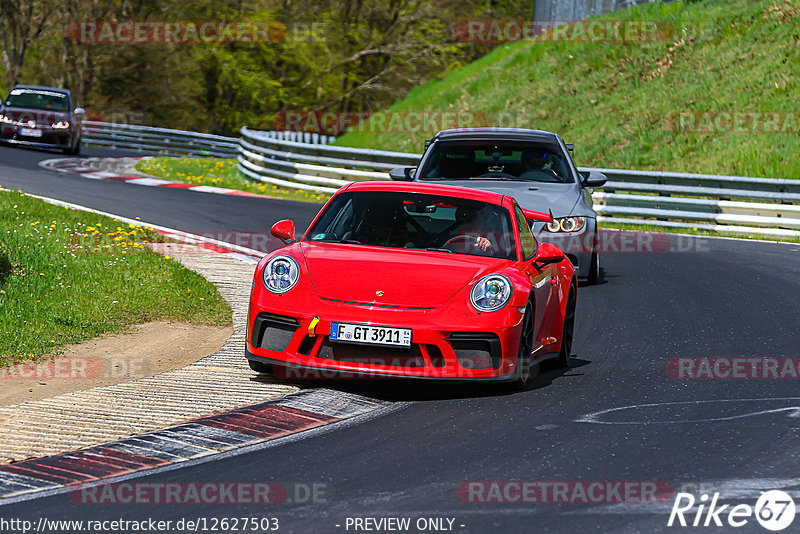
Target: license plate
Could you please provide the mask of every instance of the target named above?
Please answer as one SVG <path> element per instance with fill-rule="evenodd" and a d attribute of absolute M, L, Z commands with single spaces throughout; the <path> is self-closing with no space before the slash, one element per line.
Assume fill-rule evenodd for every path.
<path fill-rule="evenodd" d="M 42 131 L 37 129 L 35 129 L 22 128 L 19 132 L 20 135 L 30 137 L 41 137 L 42 135 Z"/>
<path fill-rule="evenodd" d="M 410 347 L 412 334 L 412 330 L 407 328 L 386 327 L 343 323 L 335 323 L 331 323 L 330 340 L 334 342 L 339 342 L 382 345 L 406 347 Z"/>

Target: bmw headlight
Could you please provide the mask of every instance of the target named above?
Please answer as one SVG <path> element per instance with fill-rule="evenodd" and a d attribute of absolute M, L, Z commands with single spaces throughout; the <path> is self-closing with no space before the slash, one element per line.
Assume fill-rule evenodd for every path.
<path fill-rule="evenodd" d="M 0 114 L 0 123 L 11 123 L 13 122 L 11 118 L 2 114 Z"/>
<path fill-rule="evenodd" d="M 291 289 L 297 282 L 299 278 L 299 267 L 296 261 L 289 256 L 284 255 L 280 255 L 271 259 L 266 265 L 263 271 L 263 281 L 267 290 L 274 293 L 283 293 Z"/>
<path fill-rule="evenodd" d="M 566 217 L 564 218 L 555 218 L 544 227 L 548 232 L 555 233 L 572 233 L 580 231 L 585 225 L 585 217 Z"/>
<path fill-rule="evenodd" d="M 70 124 L 68 121 L 59 121 L 59 122 L 51 124 L 51 127 L 55 129 L 65 129 L 69 128 Z"/>
<path fill-rule="evenodd" d="M 479 311 L 484 312 L 491 312 L 496 311 L 502 308 L 509 302 L 512 295 L 513 287 L 509 279 L 503 275 L 493 274 L 484 277 L 478 281 L 472 289 L 470 297 L 472 305 Z"/>

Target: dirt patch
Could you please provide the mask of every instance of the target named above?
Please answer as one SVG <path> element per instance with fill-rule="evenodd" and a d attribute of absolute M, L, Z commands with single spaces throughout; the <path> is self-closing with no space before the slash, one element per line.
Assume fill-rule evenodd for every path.
<path fill-rule="evenodd" d="M 43 363 L 18 365 L 0 372 L 0 406 L 7 406 L 29 401 L 52 397 L 60 394 L 129 381 L 183 367 L 219 350 L 233 333 L 232 327 L 204 326 L 164 322 L 154 322 L 136 326 L 131 332 L 106 336 L 68 347 L 56 358 Z"/>

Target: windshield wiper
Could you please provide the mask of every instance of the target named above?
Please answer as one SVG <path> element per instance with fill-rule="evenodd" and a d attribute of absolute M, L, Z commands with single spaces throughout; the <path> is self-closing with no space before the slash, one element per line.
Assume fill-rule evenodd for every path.
<path fill-rule="evenodd" d="M 468 180 L 474 180 L 497 181 L 507 181 L 524 182 L 528 182 L 532 180 L 510 177 L 499 177 L 501 176 L 493 177 L 488 177 L 484 176 L 482 177 L 473 177 Z"/>

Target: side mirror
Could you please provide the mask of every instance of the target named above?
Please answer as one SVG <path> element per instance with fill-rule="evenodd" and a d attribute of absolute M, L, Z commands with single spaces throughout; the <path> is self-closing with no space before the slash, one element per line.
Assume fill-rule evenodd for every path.
<path fill-rule="evenodd" d="M 77 116 L 85 116 L 86 112 L 84 108 L 80 107 L 78 107 L 74 109 L 73 114 Z"/>
<path fill-rule="evenodd" d="M 606 184 L 607 180 L 607 176 L 601 172 L 595 171 L 591 171 L 587 172 L 583 172 L 579 173 L 581 180 L 582 186 L 592 188 L 601 187 Z"/>
<path fill-rule="evenodd" d="M 295 223 L 290 220 L 281 220 L 273 225 L 271 229 L 271 234 L 275 237 L 281 240 L 284 244 L 288 245 L 294 242 Z"/>
<path fill-rule="evenodd" d="M 390 178 L 395 181 L 413 181 L 413 173 L 416 169 L 413 167 L 401 167 L 392 169 L 389 173 Z"/>
<path fill-rule="evenodd" d="M 551 243 L 545 243 L 540 243 L 535 259 L 536 266 L 540 268 L 550 264 L 561 262 L 565 257 L 564 252 L 557 246 Z"/>

